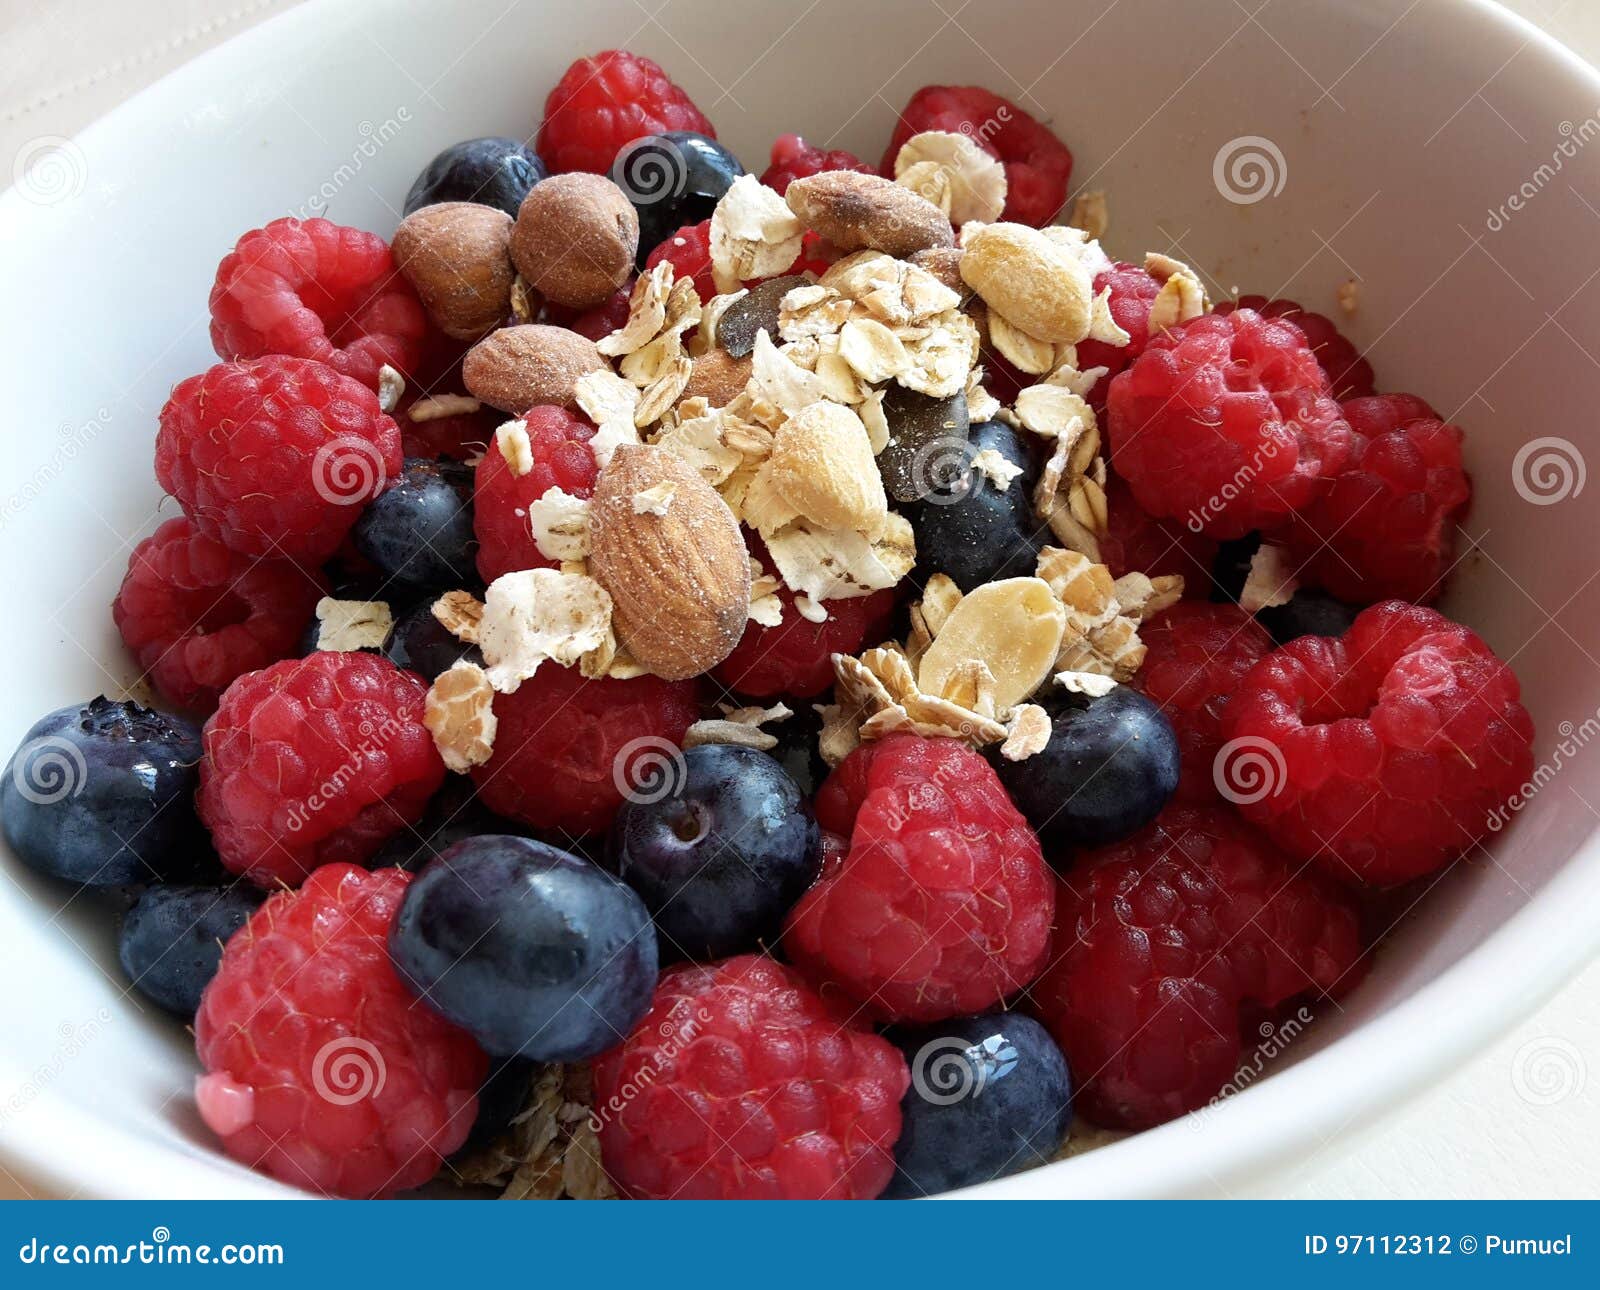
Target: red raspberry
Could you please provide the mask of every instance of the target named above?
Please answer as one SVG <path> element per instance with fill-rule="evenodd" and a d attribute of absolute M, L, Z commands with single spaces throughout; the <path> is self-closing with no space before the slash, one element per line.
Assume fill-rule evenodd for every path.
<path fill-rule="evenodd" d="M 624 145 L 643 136 L 684 129 L 715 138 L 715 129 L 689 98 L 653 60 L 622 50 L 609 50 L 573 62 L 548 96 L 537 140 L 537 150 L 552 174 L 577 170 L 605 175 Z"/>
<path fill-rule="evenodd" d="M 784 695 L 805 698 L 822 693 L 834 683 L 833 653 L 855 654 L 866 642 L 880 640 L 887 630 L 895 601 L 894 589 L 884 589 L 860 598 L 826 601 L 827 622 L 811 623 L 795 609 L 793 594 L 785 587 L 776 592 L 782 606 L 782 622 L 776 627 L 766 627 L 751 621 L 735 650 L 712 672 L 717 682 L 752 698 Z"/>
<path fill-rule="evenodd" d="M 523 419 L 532 448 L 534 465 L 525 475 L 515 475 L 506 461 L 497 438 L 492 438 L 476 470 L 474 496 L 474 531 L 479 543 L 476 563 L 480 575 L 487 584 L 508 572 L 557 565 L 539 552 L 530 527 L 527 507 L 557 486 L 574 497 L 590 498 L 599 471 L 588 442 L 596 429 L 577 414 L 553 405 L 534 406 Z"/>
<path fill-rule="evenodd" d="M 1089 401 L 1099 412 L 1104 410 L 1111 380 L 1144 351 L 1149 341 L 1149 316 L 1155 299 L 1161 288 L 1161 283 L 1142 267 L 1124 262 L 1116 262 L 1097 274 L 1094 283 L 1095 293 L 1110 290 L 1109 309 L 1113 319 L 1131 338 L 1126 346 L 1118 347 L 1102 341 L 1084 340 L 1077 345 L 1077 367 L 1083 371 L 1104 366 L 1108 373 L 1098 381 L 1089 396 Z"/>
<path fill-rule="evenodd" d="M 1110 437 L 1115 468 L 1129 483 L 1139 504 L 1154 516 L 1179 519 L 1219 539 L 1239 537 L 1256 528 L 1272 526 L 1313 501 L 1325 479 L 1342 469 L 1352 449 L 1352 433 L 1301 333 L 1291 324 L 1239 309 L 1227 315 L 1207 315 L 1150 339 L 1144 353 L 1112 382 L 1108 401 Z"/>
<path fill-rule="evenodd" d="M 656 786 L 667 760 L 676 759 L 686 731 L 699 716 L 698 685 L 693 681 L 669 682 L 649 675 L 631 679 L 586 680 L 577 669 L 548 663 L 511 693 L 493 699 L 498 728 L 491 758 L 471 771 L 480 797 L 493 811 L 535 827 L 580 835 L 603 832 L 627 794 L 642 786 Z"/>
<path fill-rule="evenodd" d="M 343 864 L 320 867 L 301 888 L 272 895 L 229 941 L 195 1018 L 196 1049 L 204 1073 L 195 1084 L 200 1117 L 221 1137 L 227 1154 L 290 1185 L 351 1199 L 382 1196 L 419 1186 L 435 1175 L 443 1158 L 461 1146 L 471 1129 L 488 1060 L 468 1034 L 418 1003 L 404 987 L 387 956 L 387 932 L 412 876 L 399 869 L 364 870 Z"/>
<path fill-rule="evenodd" d="M 200 529 L 245 555 L 282 557 L 316 565 L 336 551 L 368 502 L 402 468 L 401 437 L 395 422 L 381 411 L 375 391 L 323 364 L 299 358 L 276 356 L 247 362 L 223 362 L 177 385 L 161 413 L 155 461 L 157 479 Z"/>
<path fill-rule="evenodd" d="M 846 150 L 826 150 L 809 145 L 799 134 L 780 135 L 772 145 L 768 168 L 760 175 L 760 182 L 783 195 L 793 180 L 825 172 L 847 170 L 870 174 L 874 172 L 871 167 Z"/>
<path fill-rule="evenodd" d="M 801 250 L 795 262 L 787 271 L 788 276 L 811 272 L 820 277 L 840 258 L 840 254 L 833 244 L 814 231 L 807 230 L 803 236 Z"/>
<path fill-rule="evenodd" d="M 763 957 L 748 954 L 707 966 L 681 965 L 662 974 L 651 1010 L 622 1046 L 602 1055 L 594 1064 L 595 1111 L 606 1172 L 631 1197 L 654 1199 L 873 1199 L 886 1187 L 894 1172 L 892 1148 L 901 1131 L 900 1101 L 911 1083 L 904 1058 L 891 1043 L 865 1030 L 852 1028 L 791 970 Z"/>
<path fill-rule="evenodd" d="M 318 218 L 302 221 L 286 217 L 243 235 L 232 252 L 221 261 L 210 295 L 211 337 L 216 351 L 223 359 L 248 359 L 277 354 L 317 360 L 371 388 L 384 364 L 406 373 L 416 370 L 427 328 L 426 316 L 410 285 L 397 271 L 388 245 L 379 236 Z"/>
<path fill-rule="evenodd" d="M 1064 205 L 1073 162 L 1072 153 L 1048 128 L 1010 101 L 979 87 L 927 86 L 917 91 L 901 113 L 881 166 L 882 174 L 893 178 L 895 160 L 905 141 L 917 133 L 936 131 L 965 134 L 1004 164 L 1007 181 L 1007 195 L 1002 219 L 1041 227 L 1050 222 Z"/>
<path fill-rule="evenodd" d="M 327 589 L 321 578 L 287 561 L 262 561 L 239 555 L 196 529 L 190 519 L 179 517 L 167 521 L 133 550 L 127 573 L 113 603 L 113 619 L 126 645 L 161 693 L 179 706 L 206 711 L 214 710 L 221 693 L 236 677 L 297 653 L 301 634 Z"/>
<path fill-rule="evenodd" d="M 295 885 L 321 864 L 365 862 L 392 835 L 415 822 L 444 777 L 444 766 L 422 719 L 427 683 L 380 656 L 361 652 L 318 652 L 242 676 L 229 687 L 205 728 L 196 806 L 225 866 L 264 886 Z"/>
<path fill-rule="evenodd" d="M 957 739 L 896 735 L 859 748 L 842 762 L 817 794 L 816 811 L 821 827 L 850 837 L 850 850 L 836 876 L 819 879 L 790 914 L 783 941 L 788 954 L 809 978 L 862 1003 L 873 1015 L 897 1021 L 932 1021 L 991 1009 L 1033 979 L 1046 964 L 1053 903 L 1050 877 L 1036 837 L 982 757 Z"/>
<path fill-rule="evenodd" d="M 1236 605 L 1185 601 L 1141 624 L 1140 635 L 1147 648 L 1146 659 L 1133 684 L 1161 707 L 1178 737 L 1182 763 L 1177 799 L 1197 804 L 1215 803 L 1218 793 L 1213 777 L 1217 754 L 1223 744 L 1222 714 L 1244 675 L 1274 648 L 1270 635 L 1257 621 Z"/>
<path fill-rule="evenodd" d="M 1149 575 L 1180 574 L 1185 578 L 1184 597 L 1204 600 L 1210 593 L 1211 573 L 1220 545 L 1214 540 L 1179 523 L 1155 519 L 1140 508 L 1127 485 L 1119 476 L 1107 476 L 1107 532 L 1098 539 L 1100 559 L 1116 578 L 1133 571 Z"/>
<path fill-rule="evenodd" d="M 1283 299 L 1271 300 L 1259 295 L 1246 295 L 1235 301 L 1226 301 L 1216 306 L 1215 312 L 1225 314 L 1239 308 L 1251 309 L 1267 317 L 1285 318 L 1300 328 L 1328 378 L 1334 397 L 1341 401 L 1366 397 L 1375 393 L 1373 368 L 1327 316 L 1306 310 L 1295 302 Z"/>
<path fill-rule="evenodd" d="M 1354 456 L 1322 497 L 1296 519 L 1289 531 L 1290 548 L 1302 559 L 1299 577 L 1350 603 L 1367 604 L 1390 597 L 1420 603 L 1434 600 L 1454 562 L 1455 527 L 1471 501 L 1471 482 L 1462 465 L 1462 430 L 1442 422 L 1422 400 L 1408 395 L 1386 395 L 1347 401 L 1342 408 L 1357 436 Z"/>
<path fill-rule="evenodd" d="M 431 459 L 441 457 L 463 460 L 483 451 L 492 438 L 495 428 L 505 420 L 504 414 L 486 406 L 475 412 L 464 412 L 414 421 L 409 413 L 415 404 L 432 396 L 421 389 L 408 389 L 395 410 L 394 418 L 401 431 L 403 457 Z M 459 383 L 455 390 L 439 389 L 439 395 L 460 393 Z"/>
<path fill-rule="evenodd" d="M 633 282 L 630 278 L 629 283 L 619 289 L 604 303 L 589 310 L 577 314 L 564 324 L 571 330 L 593 341 L 597 342 L 619 329 L 626 323 L 630 315 L 630 306 Z M 709 255 L 706 262 L 709 274 Z"/>
<path fill-rule="evenodd" d="M 1151 1127 L 1208 1104 L 1241 1065 L 1241 1023 L 1256 1009 L 1276 1010 L 1296 998 L 1339 994 L 1356 984 L 1362 952 L 1358 912 L 1353 897 L 1317 876 L 1299 876 L 1288 861 L 1226 809 L 1172 806 L 1139 834 L 1081 857 L 1059 885 L 1055 960 L 1028 996 L 1062 1048 L 1079 1086 L 1077 1110 L 1095 1124 L 1129 1130 Z"/>
<path fill-rule="evenodd" d="M 710 219 L 695 224 L 684 226 L 666 238 L 651 251 L 646 262 L 646 270 L 652 269 L 663 261 L 668 260 L 673 264 L 676 278 L 690 277 L 694 280 L 696 291 L 703 304 L 718 294 L 713 278 L 710 254 Z"/>
<path fill-rule="evenodd" d="M 1224 715 L 1219 788 L 1293 856 L 1315 860 L 1337 878 L 1384 886 L 1420 877 L 1455 859 L 1490 828 L 1531 771 L 1532 722 L 1520 703 L 1517 678 L 1476 634 L 1431 610 L 1390 600 L 1363 611 L 1342 638 L 1302 637 L 1269 654 L 1242 679 Z"/>

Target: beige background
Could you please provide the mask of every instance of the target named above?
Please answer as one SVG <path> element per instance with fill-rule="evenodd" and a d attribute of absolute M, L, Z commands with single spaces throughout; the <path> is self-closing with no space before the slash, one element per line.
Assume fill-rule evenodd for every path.
<path fill-rule="evenodd" d="M 1328 1197 L 1600 1196 L 1600 1003 L 1600 964 L 1595 965 L 1545 1008 L 1430 1094 L 1401 1108 L 1368 1131 L 1339 1140 L 1289 1173 L 1264 1180 L 1252 1191 L 1265 1196 Z M 291 6 L 298 0 L 85 0 L 76 3 L 0 0 L 0 185 L 9 183 L 14 162 L 28 141 L 45 135 L 70 135 L 157 78 L 216 44 Z M 1600 63 L 1600 4 L 1593 0 L 1509 0 L 1507 6 L 1536 22 L 1591 60 Z M 1387 0 L 1401 17 L 1411 0 Z M 1259 11 L 1273 0 L 1248 0 L 1249 9 Z"/>

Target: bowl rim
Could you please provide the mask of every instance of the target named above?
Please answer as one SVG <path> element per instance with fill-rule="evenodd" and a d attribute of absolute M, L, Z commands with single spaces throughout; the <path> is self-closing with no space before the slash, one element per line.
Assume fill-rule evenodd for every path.
<path fill-rule="evenodd" d="M 1208 1153 L 1180 1148 L 1195 1141 L 1190 1116 L 1098 1148 L 1094 1152 L 946 1194 L 952 1198 L 1066 1198 L 1221 1194 L 1369 1127 L 1531 1013 L 1600 952 L 1600 933 L 1557 912 L 1600 904 L 1600 832 L 1597 828 L 1535 897 L 1464 956 L 1410 995 L 1322 1048 L 1227 1099 L 1209 1113 L 1205 1134 L 1224 1149 Z M 0 1173 L 24 1187 L 61 1195 L 119 1198 L 303 1198 L 309 1195 L 240 1165 L 218 1150 L 150 1140 L 46 1087 L 0 1136 Z M 297 47 L 334 11 L 334 0 L 308 0 L 230 38 L 171 71 L 77 133 L 78 145 L 98 151 L 122 143 L 137 151 L 137 123 L 164 106 L 180 108 L 216 67 L 222 51 L 248 45 L 259 60 Z M 1600 71 L 1530 21 L 1490 0 L 1444 0 L 1452 22 L 1475 24 L 1465 37 L 1512 37 L 1536 52 L 1549 72 L 1549 95 L 1577 89 L 1600 102 Z M 40 213 L 10 188 L 0 193 L 0 243 L 29 244 L 29 225 Z M 1330 1087 L 1346 1090 L 1337 1101 L 1316 1092 Z M 1386 1054 L 1381 1067 L 1369 1061 L 1373 1050 Z"/>

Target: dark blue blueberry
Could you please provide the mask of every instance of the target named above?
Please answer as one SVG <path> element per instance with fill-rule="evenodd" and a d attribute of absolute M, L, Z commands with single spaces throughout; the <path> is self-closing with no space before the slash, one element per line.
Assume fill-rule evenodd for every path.
<path fill-rule="evenodd" d="M 611 167 L 611 178 L 629 199 L 638 214 L 640 230 L 637 264 L 642 269 L 650 252 L 664 239 L 682 227 L 709 219 L 721 197 L 745 171 L 736 157 L 718 142 L 693 131 L 670 131 L 637 139 L 624 147 Z"/>
<path fill-rule="evenodd" d="M 402 472 L 367 507 L 353 529 L 354 544 L 389 580 L 411 590 L 442 591 L 458 588 L 476 579 L 472 500 L 472 470 L 461 463 L 444 460 L 407 459 Z"/>
<path fill-rule="evenodd" d="M 976 468 L 968 468 L 951 487 L 936 487 L 909 511 L 916 537 L 919 582 L 941 571 L 953 579 L 964 593 L 992 580 L 1033 575 L 1039 549 L 1049 533 L 1033 517 L 1031 495 L 1039 473 L 1019 433 L 1003 422 L 991 421 L 973 426 L 965 449 L 958 442 L 947 446 L 958 467 L 984 449 L 992 449 L 1023 471 L 1002 491 Z M 937 483 L 949 466 L 941 466 L 931 449 L 920 469 Z"/>
<path fill-rule="evenodd" d="M 483 658 L 477 646 L 463 642 L 442 626 L 432 611 L 433 599 L 429 596 L 398 619 L 383 652 L 397 666 L 414 671 L 430 681 L 459 661 L 468 661 L 482 666 Z"/>
<path fill-rule="evenodd" d="M 1297 591 L 1285 605 L 1260 610 L 1256 616 L 1280 646 L 1305 635 L 1340 637 L 1345 633 L 1361 610 L 1319 591 Z"/>
<path fill-rule="evenodd" d="M 472 780 L 463 775 L 447 775 L 443 785 L 430 799 L 421 817 L 414 825 L 400 830 L 383 845 L 368 864 L 374 868 L 394 866 L 416 873 L 454 844 L 469 838 L 494 835 L 526 836 L 526 829 L 493 813 L 477 798 Z"/>
<path fill-rule="evenodd" d="M 1052 733 L 1044 750 L 1018 763 L 996 756 L 993 762 L 1013 801 L 1039 834 L 1049 857 L 1057 863 L 1066 861 L 1072 849 L 1101 846 L 1128 836 L 1159 814 L 1177 788 L 1180 767 L 1179 748 L 1175 732 L 1156 704 L 1135 690 L 1121 685 L 1093 701 L 1067 694 L 1042 701 L 1052 719 Z"/>
<path fill-rule="evenodd" d="M 506 1130 L 513 1119 L 527 1104 L 537 1063 L 519 1058 L 504 1058 L 491 1060 L 489 1074 L 479 1089 L 477 1113 L 467 1139 L 451 1158 L 458 1159 L 484 1146 Z"/>
<path fill-rule="evenodd" d="M 629 887 L 589 862 L 532 839 L 488 835 L 458 842 L 428 864 L 409 887 L 389 932 L 389 955 L 398 972 L 429 1007 L 467 1029 L 492 1056 L 559 1062 L 584 1060 L 620 1043 L 648 1010 L 658 975 L 657 938 L 644 905 Z"/>
<path fill-rule="evenodd" d="M 547 176 L 544 164 L 532 150 L 516 140 L 503 137 L 490 137 L 467 140 L 450 145 L 429 162 L 414 182 L 405 201 L 404 212 L 407 216 L 423 206 L 448 201 L 467 201 L 496 207 L 515 217 L 528 190 Z"/>
<path fill-rule="evenodd" d="M 642 896 L 669 951 L 698 960 L 720 958 L 754 949 L 779 931 L 783 917 L 816 878 L 821 861 L 819 828 L 799 787 L 773 758 L 755 748 L 707 744 L 687 750 L 669 796 L 625 802 L 615 818 L 608 842 L 608 866 Z"/>
<path fill-rule="evenodd" d="M 967 472 L 974 450 L 967 446 L 971 426 L 964 392 L 945 399 L 935 399 L 890 383 L 884 394 L 882 409 L 890 440 L 876 458 L 886 492 L 897 502 L 916 502 L 937 491 L 948 495 L 953 487 L 967 487 L 961 477 Z"/>
<path fill-rule="evenodd" d="M 134 704 L 100 697 L 81 707 L 66 707 L 48 714 L 27 731 L 0 780 L 0 815 L 7 840 L 24 861 L 42 872 L 80 884 L 114 886 L 192 876 L 212 853 L 192 808 L 201 748 L 199 728 L 186 720 Z"/>
<path fill-rule="evenodd" d="M 895 1147 L 896 1173 L 884 1195 L 886 1199 L 916 1198 L 981 1183 L 1051 1161 L 1069 1134 L 1073 1088 L 1066 1061 L 1045 1028 L 1031 1018 L 1009 1013 L 995 1013 L 943 1022 L 915 1030 L 891 1031 L 888 1036 L 904 1051 L 913 1081 L 902 1101 L 903 1128 Z"/>
<path fill-rule="evenodd" d="M 123 918 L 118 939 L 118 957 L 124 972 L 135 989 L 163 1008 L 179 1016 L 191 1019 L 199 1005 L 201 994 L 217 970 L 225 941 L 247 921 L 267 893 L 242 881 L 231 887 L 159 885 L 148 888 Z"/>

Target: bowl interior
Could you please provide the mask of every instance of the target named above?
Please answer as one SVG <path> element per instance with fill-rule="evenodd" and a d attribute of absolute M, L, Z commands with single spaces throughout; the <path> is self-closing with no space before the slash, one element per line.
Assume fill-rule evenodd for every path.
<path fill-rule="evenodd" d="M 204 302 L 216 263 L 242 231 L 283 213 L 321 214 L 388 235 L 411 177 L 441 145 L 473 134 L 533 134 L 546 90 L 575 55 L 621 44 L 661 60 L 757 173 L 772 138 L 789 130 L 877 161 L 899 106 L 923 83 L 982 83 L 1052 123 L 1078 156 L 1073 185 L 1110 194 L 1109 250 L 1125 259 L 1165 251 L 1199 268 L 1216 298 L 1256 291 L 1336 314 L 1335 288 L 1354 280 L 1360 307 L 1340 324 L 1371 356 L 1383 388 L 1418 392 L 1466 428 L 1476 491 L 1465 554 L 1444 609 L 1474 626 L 1516 667 L 1540 731 L 1540 759 L 1558 773 L 1515 822 L 1410 900 L 1370 980 L 1289 1049 L 1282 1072 L 1205 1117 L 1203 1137 L 1168 1128 L 1022 1177 L 994 1190 L 1044 1195 L 1206 1190 L 1289 1150 L 1307 1150 L 1479 1042 L 1554 985 L 1594 944 L 1568 910 L 1600 887 L 1591 837 L 1599 756 L 1584 751 L 1600 709 L 1595 551 L 1600 521 L 1581 493 L 1600 388 L 1600 241 L 1600 129 L 1596 75 L 1503 13 L 1475 0 L 1429 0 L 1401 11 L 1379 0 L 1281 0 L 1255 14 L 1229 0 L 1126 0 L 1114 6 L 1027 2 L 941 7 L 923 0 L 746 7 L 735 24 L 714 0 L 682 0 L 653 14 L 633 3 L 418 3 L 307 4 L 201 59 L 109 117 L 0 200 L 0 284 L 28 312 L 0 354 L 15 432 L 0 466 L 0 527 L 13 603 L 29 621 L 6 639 L 13 683 L 0 698 L 0 737 L 11 747 L 42 711 L 135 681 L 107 614 L 130 547 L 167 514 L 149 466 L 157 412 L 172 384 L 212 363 Z M 23 1185 L 90 1194 L 257 1195 L 282 1191 L 215 1154 L 191 1107 L 192 1053 L 181 1030 L 123 991 L 104 909 L 38 879 L 5 857 L 0 936 L 30 975 L 8 1012 L 0 1154 Z M 1426 1052 L 1396 1053 L 1392 1031 L 1427 1006 L 1435 1032 Z"/>

